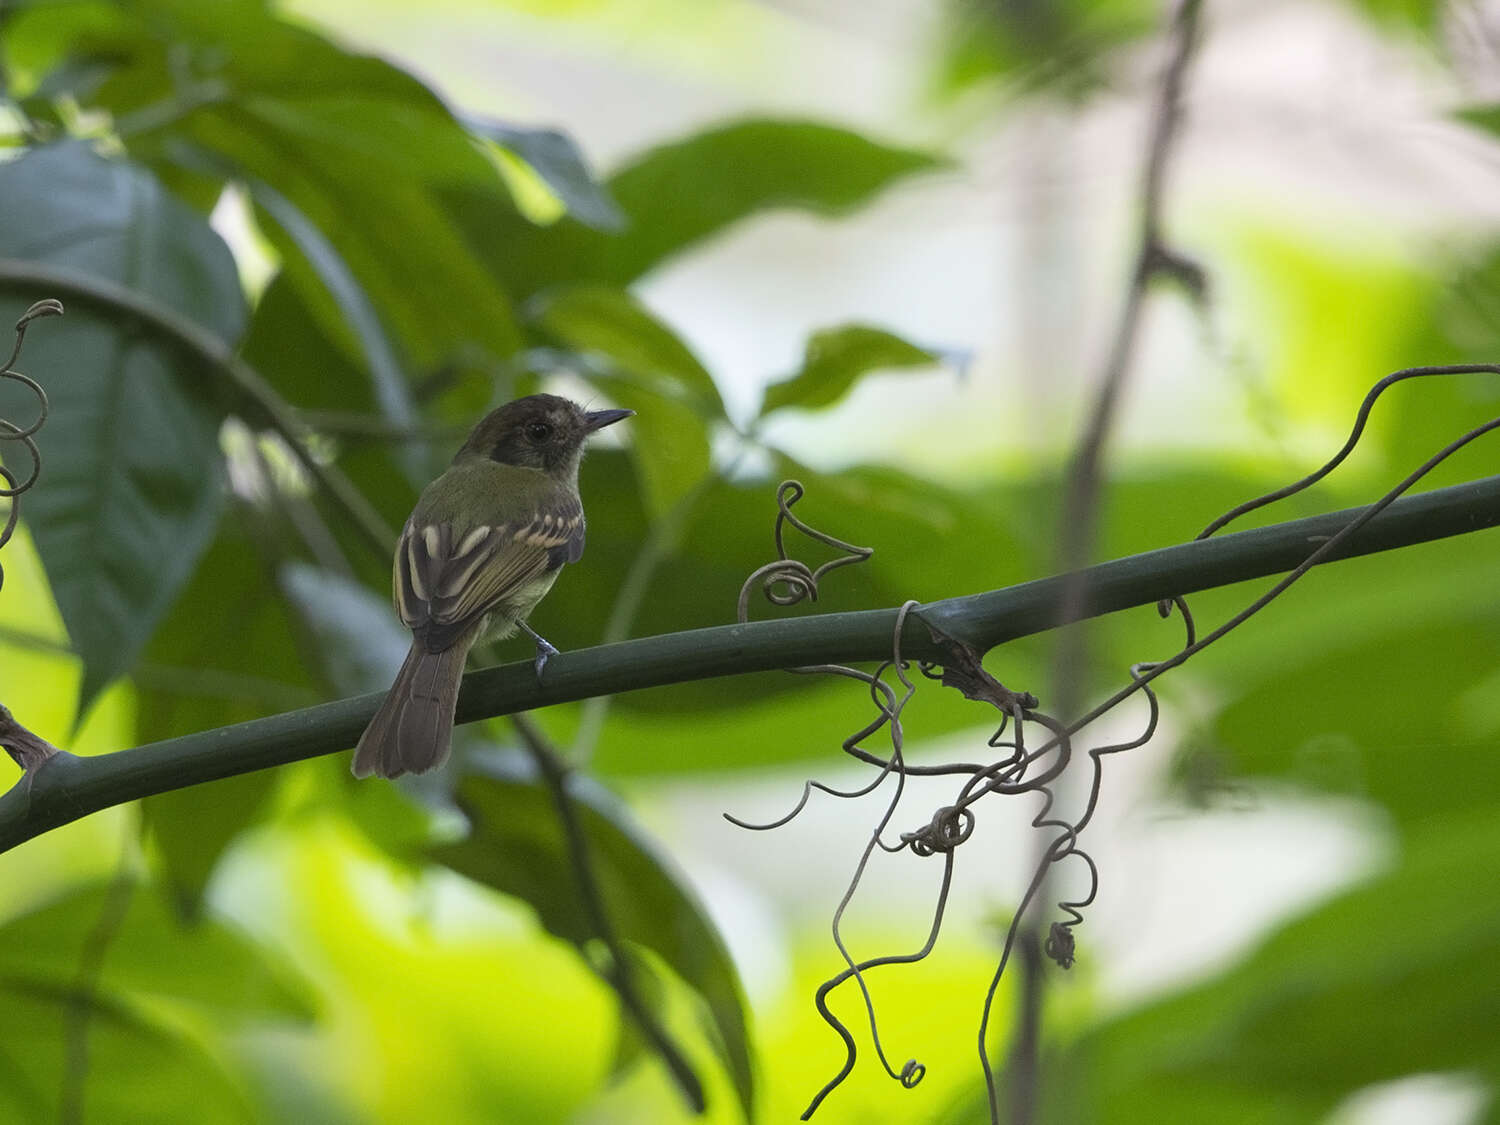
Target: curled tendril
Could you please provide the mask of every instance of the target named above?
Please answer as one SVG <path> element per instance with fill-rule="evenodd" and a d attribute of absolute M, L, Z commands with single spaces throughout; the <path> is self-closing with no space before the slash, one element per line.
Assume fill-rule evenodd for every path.
<path fill-rule="evenodd" d="M 908 847 L 916 855 L 924 858 L 940 852 L 950 852 L 971 837 L 975 824 L 975 816 L 969 808 L 958 806 L 944 806 L 935 811 L 930 823 L 917 831 L 901 834 L 902 845 Z"/>
<path fill-rule="evenodd" d="M 15 369 L 23 347 L 27 328 L 34 319 L 63 314 L 63 306 L 53 298 L 34 303 L 16 323 L 14 348 L 0 371 L 0 380 L 17 382 L 35 395 L 38 406 L 37 416 L 29 426 L 23 427 L 0 417 L 0 443 L 15 442 L 25 449 L 31 461 L 31 471 L 24 480 L 19 480 L 9 467 L 0 463 L 0 498 L 8 500 L 8 509 L 0 529 L 0 547 L 5 546 L 13 536 L 20 516 L 20 496 L 35 484 L 41 472 L 41 456 L 34 437 L 46 422 L 48 414 L 48 399 L 42 387 L 34 380 Z M 17 722 L 6 707 L 0 704 L 0 747 L 25 771 L 29 772 L 58 752 L 56 748 Z M 0 589 L 4 586 L 5 571 L 0 565 Z"/>
<path fill-rule="evenodd" d="M 0 417 L 0 443 L 15 442 L 25 449 L 30 461 L 30 473 L 20 481 L 8 466 L 0 465 L 0 478 L 5 482 L 0 488 L 0 498 L 10 500 L 4 522 L 0 526 L 0 548 L 12 538 L 19 519 L 20 509 L 19 497 L 36 483 L 41 471 L 42 461 L 35 437 L 47 420 L 49 407 L 45 390 L 34 380 L 14 368 L 20 356 L 29 324 L 38 318 L 63 314 L 63 305 L 55 299 L 46 299 L 31 305 L 16 323 L 14 349 L 0 371 L 0 381 L 12 381 L 20 384 L 36 396 L 38 407 L 37 416 L 29 426 L 21 426 Z M 0 566 L 0 587 L 4 587 L 4 570 Z"/>
<path fill-rule="evenodd" d="M 1497 417 L 1456 438 L 1336 533 L 1315 546 L 1298 566 L 1232 618 L 1200 637 L 1188 603 L 1181 595 L 1165 598 L 1156 605 L 1163 620 L 1178 612 L 1185 634 L 1182 647 L 1168 659 L 1136 663 L 1129 668 L 1129 683 L 1075 720 L 1064 722 L 1037 710 L 1035 696 L 1006 689 L 983 670 L 978 653 L 952 642 L 943 661 L 918 663 L 920 674 L 998 707 L 1001 719 L 986 745 L 1006 756 L 987 763 L 913 767 L 904 762 L 901 714 L 914 690 L 900 653 L 901 628 L 914 602 L 901 607 L 890 658 L 872 674 L 834 664 L 789 669 L 796 672 L 837 674 L 865 682 L 878 716 L 842 744 L 848 754 L 879 769 L 873 781 L 857 790 L 839 791 L 809 780 L 792 812 L 770 824 L 741 826 L 763 829 L 783 825 L 804 810 L 814 788 L 842 798 L 868 795 L 894 773 L 895 787 L 833 918 L 833 936 L 846 968 L 823 982 L 814 997 L 819 1013 L 845 1045 L 845 1060 L 839 1072 L 816 1095 L 803 1115 L 804 1121 L 852 1071 L 856 1058 L 855 1038 L 827 1007 L 828 994 L 852 977 L 860 988 L 877 1054 L 886 1071 L 908 1088 L 921 1080 L 926 1068 L 912 1059 L 898 1072 L 890 1066 L 881 1043 L 865 974 L 878 967 L 920 961 L 932 951 L 946 912 L 957 847 L 972 837 L 977 821 L 976 804 L 989 797 L 1039 793 L 1042 802 L 1029 823 L 1050 835 L 1008 925 L 1000 957 L 984 997 L 977 1042 L 990 1102 L 991 1121 L 1000 1121 L 998 1089 L 987 1043 L 996 992 L 1013 954 L 1024 919 L 1038 900 L 1050 871 L 1066 860 L 1076 860 L 1087 876 L 1082 892 L 1056 902 L 1042 951 L 1063 970 L 1072 967 L 1077 957 L 1076 929 L 1097 897 L 1101 879 L 1098 864 L 1079 844 L 1096 813 L 1101 795 L 1104 758 L 1145 746 L 1159 729 L 1160 705 L 1151 682 L 1234 630 L 1267 606 L 1317 564 L 1332 557 L 1349 538 L 1457 450 L 1500 427 Z M 886 852 L 908 850 L 920 857 L 942 856 L 943 876 L 926 943 L 914 953 L 854 960 L 839 927 L 877 846 Z M 794 481 L 778 489 L 777 560 L 755 571 L 740 590 L 739 621 L 747 621 L 750 593 L 758 582 L 773 605 L 788 605 L 817 598 L 819 580 L 828 570 L 868 558 L 870 552 L 809 528 L 789 512 L 804 490 Z M 1083 809 L 1071 819 L 1053 815 L 1056 782 L 1075 757 L 1075 738 L 1090 724 L 1139 692 L 1148 710 L 1139 735 L 1128 740 L 1087 748 L 1089 785 Z M 1346 445 L 1317 471 L 1288 486 L 1242 504 L 1209 524 L 1198 538 L 1207 537 L 1240 516 L 1299 491 L 1322 479 L 1347 457 L 1359 439 L 1375 401 L 1391 384 L 1421 376 L 1481 373 L 1500 375 L 1499 364 L 1404 369 L 1380 380 L 1365 397 Z M 965 775 L 954 800 L 934 811 L 927 823 L 888 843 L 881 837 L 898 809 L 907 775 Z M 847 553 L 815 570 L 787 557 L 783 535 L 788 523 L 820 542 Z M 890 756 L 874 755 L 859 744 L 887 725 L 892 743 Z M 883 678 L 893 671 L 901 686 L 901 694 Z"/>
<path fill-rule="evenodd" d="M 794 480 L 786 480 L 777 489 L 778 512 L 774 527 L 774 538 L 778 559 L 754 571 L 741 587 L 736 617 L 741 624 L 748 620 L 749 602 L 752 590 L 758 582 L 767 600 L 780 607 L 795 605 L 805 600 L 817 601 L 819 582 L 824 575 L 837 568 L 866 561 L 873 555 L 873 548 L 854 545 L 811 527 L 791 512 L 792 506 L 805 495 L 804 485 Z M 788 523 L 809 538 L 846 553 L 813 569 L 798 560 L 789 558 L 785 544 L 785 528 Z"/>

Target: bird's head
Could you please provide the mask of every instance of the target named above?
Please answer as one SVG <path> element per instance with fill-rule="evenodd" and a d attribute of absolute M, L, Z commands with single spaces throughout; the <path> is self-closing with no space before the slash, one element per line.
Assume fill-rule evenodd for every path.
<path fill-rule="evenodd" d="M 600 429 L 632 415 L 634 411 L 626 409 L 588 411 L 570 399 L 550 394 L 535 394 L 517 399 L 494 410 L 478 423 L 455 458 L 455 462 L 477 458 L 486 458 L 502 464 L 528 467 L 563 477 L 575 477 L 588 436 Z"/>

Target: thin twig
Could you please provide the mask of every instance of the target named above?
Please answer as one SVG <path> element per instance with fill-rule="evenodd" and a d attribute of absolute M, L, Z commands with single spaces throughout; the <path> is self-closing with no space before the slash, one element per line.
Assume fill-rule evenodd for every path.
<path fill-rule="evenodd" d="M 608 951 L 610 963 L 606 976 L 634 1023 L 665 1064 L 694 1112 L 705 1113 L 706 1101 L 702 1085 L 690 1063 L 656 1017 L 637 984 L 631 956 L 619 940 L 609 915 L 589 852 L 588 843 L 573 800 L 567 789 L 570 770 L 526 713 L 511 714 L 511 722 L 534 761 L 550 793 L 566 839 L 569 858 L 578 887 L 579 896 L 591 928 Z"/>
<path fill-rule="evenodd" d="M 1164 242 L 1162 217 L 1166 174 L 1179 129 L 1183 85 L 1197 43 L 1201 0 L 1180 0 L 1172 21 L 1169 58 L 1155 100 L 1139 197 L 1141 214 L 1136 253 L 1121 314 L 1097 386 L 1095 401 L 1069 477 L 1063 509 L 1061 564 L 1069 571 L 1084 565 L 1091 550 L 1096 520 L 1100 468 L 1136 343 L 1145 300 L 1151 282 L 1165 273 L 1180 277 L 1197 269 Z"/>
<path fill-rule="evenodd" d="M 1148 290 L 1155 277 L 1170 273 L 1201 291 L 1203 281 L 1195 265 L 1168 247 L 1162 230 L 1166 173 L 1178 134 L 1184 81 L 1197 43 L 1201 0 L 1179 0 L 1169 32 L 1169 56 L 1156 93 L 1139 193 L 1140 221 L 1136 252 L 1120 316 L 1098 383 L 1095 400 L 1066 483 L 1059 534 L 1061 568 L 1076 577 L 1063 587 L 1063 619 L 1075 619 L 1088 595 L 1083 569 L 1093 551 L 1101 490 L 1101 465 L 1136 346 Z M 1021 938 L 1023 950 L 1020 1007 L 1009 1069 L 1010 1120 L 1013 1125 L 1030 1125 L 1037 1118 L 1039 1022 L 1042 1016 L 1042 958 L 1035 954 L 1040 940 L 1030 930 Z M 1087 655 L 1085 630 L 1073 629 L 1060 634 L 1054 658 L 1053 707 L 1057 714 L 1074 714 L 1082 694 Z M 988 1061 L 988 1050 L 981 1031 L 979 1050 L 984 1063 L 992 1122 L 1000 1121 L 1000 1101 Z M 1038 856 L 1038 879 L 1046 880 L 1050 844 Z M 1057 766 L 1065 769 L 1066 755 Z"/>

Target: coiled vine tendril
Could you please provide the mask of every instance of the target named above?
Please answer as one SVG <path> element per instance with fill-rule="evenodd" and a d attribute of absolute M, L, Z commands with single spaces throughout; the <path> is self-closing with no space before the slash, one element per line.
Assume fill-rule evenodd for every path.
<path fill-rule="evenodd" d="M 29 473 L 21 480 L 0 455 L 0 499 L 7 501 L 7 511 L 0 529 L 0 549 L 10 541 L 18 524 L 20 513 L 20 496 L 35 485 L 41 473 L 42 459 L 35 437 L 48 419 L 48 398 L 40 384 L 16 368 L 30 323 L 39 318 L 62 315 L 63 305 L 50 297 L 32 304 L 16 323 L 14 348 L 0 371 L 0 380 L 18 383 L 33 394 L 37 401 L 36 418 L 25 427 L 0 416 L 0 452 L 11 442 L 25 450 L 29 460 Z M 0 744 L 23 770 L 30 770 L 58 751 L 17 722 L 6 707 L 0 704 Z M 0 590 L 4 587 L 5 571 L 0 563 Z"/>
<path fill-rule="evenodd" d="M 1104 758 L 1144 746 L 1157 731 L 1161 708 L 1151 682 L 1245 623 L 1319 563 L 1334 558 L 1345 541 L 1457 450 L 1500 426 L 1498 417 L 1456 438 L 1336 533 L 1315 545 L 1297 567 L 1223 624 L 1202 637 L 1183 597 L 1166 598 L 1156 605 L 1162 619 L 1178 614 L 1186 635 L 1181 648 L 1168 659 L 1132 664 L 1128 683 L 1081 716 L 1066 723 L 1039 710 L 1036 696 L 1007 689 L 985 670 L 977 651 L 929 626 L 944 655 L 940 661 L 919 663 L 921 674 L 998 709 L 1001 719 L 985 745 L 1004 754 L 993 762 L 912 766 L 904 760 L 902 714 L 915 689 L 901 654 L 901 633 L 910 615 L 921 621 L 921 605 L 907 601 L 898 613 L 890 656 L 871 673 L 837 663 L 789 668 L 798 674 L 832 674 L 864 682 L 877 714 L 842 743 L 843 752 L 876 769 L 867 785 L 843 791 L 809 779 L 791 811 L 773 821 L 753 823 L 725 814 L 737 826 L 762 832 L 787 824 L 805 809 L 814 790 L 844 799 L 870 795 L 893 775 L 894 787 L 833 916 L 832 937 L 845 967 L 822 983 L 814 995 L 817 1011 L 844 1044 L 845 1058 L 839 1070 L 811 1100 L 804 1121 L 853 1070 L 857 1055 L 853 1034 L 828 1008 L 828 994 L 852 978 L 860 989 L 876 1054 L 888 1074 L 909 1089 L 920 1081 L 927 1069 L 912 1059 L 898 1071 L 888 1063 L 865 977 L 871 969 L 923 960 L 934 948 L 945 915 L 957 848 L 975 835 L 978 803 L 986 797 L 1040 794 L 1042 803 L 1029 820 L 1033 828 L 1050 833 L 1012 916 L 980 1013 L 977 1044 L 989 1097 L 991 1121 L 1001 1121 L 998 1089 L 987 1038 L 994 1000 L 1027 916 L 1054 868 L 1070 859 L 1083 869 L 1082 893 L 1056 901 L 1041 949 L 1061 970 L 1071 968 L 1077 958 L 1076 930 L 1099 891 L 1099 867 L 1079 841 L 1095 816 L 1102 791 Z M 847 947 L 840 925 L 877 847 L 888 854 L 907 850 L 920 857 L 942 856 L 943 870 L 927 939 L 916 952 L 855 960 Z M 818 597 L 820 580 L 832 569 L 867 560 L 874 553 L 811 527 L 790 511 L 805 493 L 800 483 L 786 480 L 778 489 L 774 537 L 778 558 L 753 572 L 740 589 L 737 619 L 747 622 L 751 593 L 758 584 L 770 603 L 782 607 Z M 1141 732 L 1132 739 L 1086 749 L 1090 783 L 1081 810 L 1073 817 L 1052 814 L 1057 798 L 1054 786 L 1074 758 L 1076 735 L 1136 693 L 1143 695 L 1147 710 Z M 1240 516 L 1309 487 L 1332 472 L 1358 444 L 1376 400 L 1392 385 L 1418 377 L 1500 372 L 1500 364 L 1463 364 L 1404 369 L 1379 380 L 1365 396 L 1346 444 L 1319 469 L 1296 482 L 1240 505 L 1209 524 L 1197 538 L 1210 536 Z M 887 842 L 884 832 L 897 815 L 907 776 L 963 775 L 955 797 L 932 812 L 925 823 Z M 844 554 L 816 568 L 788 557 L 784 533 L 787 525 Z M 889 754 L 876 754 L 861 743 L 888 727 Z"/>

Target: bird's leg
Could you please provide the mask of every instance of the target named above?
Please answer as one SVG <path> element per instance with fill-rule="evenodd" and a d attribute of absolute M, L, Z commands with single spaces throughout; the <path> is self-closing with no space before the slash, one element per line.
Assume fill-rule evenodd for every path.
<path fill-rule="evenodd" d="M 559 650 L 544 638 L 537 633 L 524 621 L 519 621 L 519 626 L 535 643 L 536 649 L 535 668 L 536 676 L 540 682 L 544 668 L 550 656 L 558 654 Z"/>

